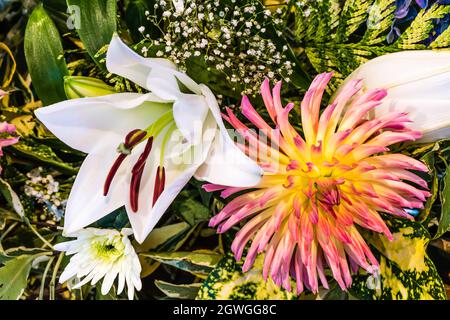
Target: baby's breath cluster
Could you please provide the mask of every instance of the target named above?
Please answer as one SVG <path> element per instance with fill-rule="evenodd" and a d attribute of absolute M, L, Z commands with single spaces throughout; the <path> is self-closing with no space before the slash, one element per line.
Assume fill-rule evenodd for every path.
<path fill-rule="evenodd" d="M 63 192 L 60 191 L 60 185 L 51 174 L 44 174 L 42 167 L 38 167 L 27 173 L 28 180 L 26 181 L 24 191 L 26 195 L 34 199 L 39 203 L 43 205 L 45 210 L 39 218 L 41 220 L 48 220 L 59 221 L 63 215 L 67 200 Z"/>
<path fill-rule="evenodd" d="M 276 38 L 282 35 L 280 31 L 275 31 L 284 21 L 280 18 L 281 10 L 272 12 L 255 0 L 238 1 L 234 0 L 227 1 L 209 0 L 204 1 L 196 0 L 189 0 L 167 1 L 161 0 L 156 3 L 152 11 L 146 11 L 147 19 L 161 30 L 162 37 L 158 39 L 151 39 L 144 26 L 138 29 L 152 45 L 142 47 L 142 53 L 147 56 L 150 46 L 159 47 L 155 56 L 169 58 L 181 68 L 185 69 L 189 59 L 198 57 L 204 60 L 210 72 L 212 68 L 223 73 L 225 78 L 233 84 L 233 88 L 240 87 L 243 94 L 253 94 L 257 92 L 261 83 L 266 76 L 275 80 L 280 79 L 282 73 L 285 81 L 290 82 L 289 76 L 293 73 L 294 63 L 286 58 L 287 46 L 275 43 Z"/>

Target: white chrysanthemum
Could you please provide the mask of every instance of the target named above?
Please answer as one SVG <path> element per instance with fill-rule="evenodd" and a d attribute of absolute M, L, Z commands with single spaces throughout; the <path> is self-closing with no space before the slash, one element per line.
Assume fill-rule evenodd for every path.
<path fill-rule="evenodd" d="M 76 240 L 60 243 L 55 246 L 55 249 L 59 251 L 65 251 L 67 255 L 73 255 L 69 263 L 60 277 L 60 283 L 77 278 L 81 281 L 73 287 L 74 290 L 91 281 L 92 286 L 104 277 L 101 289 L 103 295 L 107 295 L 118 275 L 118 286 L 117 293 L 120 294 L 123 290 L 126 282 L 127 286 L 128 298 L 133 299 L 135 287 L 138 291 L 141 289 L 141 281 L 140 277 L 141 267 L 138 257 L 128 237 L 132 233 L 132 229 L 125 228 L 120 231 L 108 229 L 87 228 L 70 235 L 78 238 Z"/>

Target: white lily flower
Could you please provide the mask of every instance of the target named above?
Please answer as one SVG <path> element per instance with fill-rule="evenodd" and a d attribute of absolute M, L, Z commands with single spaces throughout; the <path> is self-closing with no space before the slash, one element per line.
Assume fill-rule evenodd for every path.
<path fill-rule="evenodd" d="M 132 300 L 134 296 L 134 289 L 140 290 L 142 286 L 140 277 L 141 267 L 138 256 L 135 251 L 128 237 L 133 233 L 131 229 L 125 228 L 120 231 L 111 229 L 106 229 L 86 228 L 72 235 L 78 239 L 54 245 L 56 250 L 66 252 L 66 255 L 73 255 L 59 279 L 60 283 L 73 280 L 79 281 L 70 289 L 76 289 L 90 282 L 93 286 L 103 277 L 103 282 L 101 288 L 101 292 L 104 296 L 109 292 L 116 278 L 118 279 L 117 295 L 122 292 L 126 283 L 127 287 L 128 298 Z"/>
<path fill-rule="evenodd" d="M 438 51 L 425 50 L 421 51 L 406 51 L 384 55 L 369 61 L 361 66 L 346 79 L 362 79 L 364 89 L 384 88 L 388 89 L 388 95 L 381 106 L 374 109 L 375 116 L 379 116 L 390 111 L 407 112 L 409 117 L 412 121 L 409 128 L 421 131 L 424 135 L 418 142 L 429 142 L 450 137 L 450 51 Z"/>
<path fill-rule="evenodd" d="M 68 100 L 36 110 L 36 115 L 54 135 L 73 148 L 88 153 L 81 167 L 69 196 L 65 217 L 64 232 L 70 234 L 92 223 L 124 205 L 126 209 L 137 241 L 142 243 L 176 196 L 192 177 L 218 184 L 240 187 L 250 187 L 258 184 L 262 173 L 261 169 L 234 144 L 224 126 L 216 99 L 207 86 L 196 83 L 184 73 L 178 71 L 169 60 L 154 58 L 143 58 L 126 46 L 118 37 L 114 36 L 108 49 L 106 63 L 109 72 L 122 76 L 149 90 L 151 93 L 120 93 L 101 96 Z M 181 137 L 181 142 L 174 140 Z"/>

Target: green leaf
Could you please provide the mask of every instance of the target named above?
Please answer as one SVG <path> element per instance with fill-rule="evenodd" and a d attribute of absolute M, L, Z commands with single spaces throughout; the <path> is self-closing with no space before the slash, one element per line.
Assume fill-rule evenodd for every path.
<path fill-rule="evenodd" d="M 419 223 L 403 219 L 390 219 L 386 221 L 395 238 L 391 242 L 384 235 L 374 234 L 368 237 L 368 242 L 373 248 L 372 250 L 380 263 L 379 276 L 369 275 L 362 271 L 357 275 L 353 277 L 353 284 L 350 290 L 352 294 L 360 299 L 379 300 L 386 300 L 446 299 L 444 285 L 434 265 L 425 252 L 430 236 L 427 230 Z"/>
<path fill-rule="evenodd" d="M 92 224 L 91 226 L 97 228 L 108 228 L 121 229 L 125 227 L 129 222 L 128 216 L 125 207 L 120 207 L 111 213 L 97 221 Z"/>
<path fill-rule="evenodd" d="M 155 10 L 154 5 L 157 2 L 154 0 L 130 0 L 125 10 L 125 16 L 124 18 L 127 24 L 127 26 L 134 41 L 138 42 L 142 40 L 142 35 L 139 29 L 141 26 L 145 26 L 145 34 L 149 34 L 151 39 L 155 39 L 161 36 L 161 31 L 147 19 L 145 12 L 147 11 L 152 12 Z"/>
<path fill-rule="evenodd" d="M 440 193 L 441 207 L 441 214 L 438 226 L 438 229 L 435 238 L 439 238 L 441 236 L 449 230 L 450 222 L 450 165 L 447 166 L 443 180 L 443 187 Z"/>
<path fill-rule="evenodd" d="M 22 139 L 18 142 L 10 147 L 23 156 L 31 159 L 54 167 L 66 173 L 73 174 L 77 173 L 77 169 L 71 165 L 65 162 L 57 156 L 51 148 L 45 145 L 36 143 L 31 140 Z"/>
<path fill-rule="evenodd" d="M 270 278 L 266 281 L 262 278 L 262 265 L 264 258 L 262 254 L 258 256 L 252 269 L 245 273 L 241 272 L 243 262 L 236 262 L 233 256 L 230 254 L 222 259 L 214 270 L 210 273 L 208 278 L 204 281 L 196 299 L 207 300 L 286 300 L 297 299 L 298 297 L 291 293 L 278 287 Z"/>
<path fill-rule="evenodd" d="M 1 178 L 0 179 L 0 192 L 2 193 L 6 200 L 9 204 L 20 217 L 23 218 L 25 214 L 24 208 L 18 196 L 9 184 L 9 183 Z"/>
<path fill-rule="evenodd" d="M 170 298 L 181 299 L 195 299 L 201 286 L 201 283 L 185 284 L 180 285 L 174 284 L 159 280 L 155 280 L 155 285 L 166 295 Z"/>
<path fill-rule="evenodd" d="M 66 99 L 63 83 L 63 77 L 69 74 L 67 68 L 64 58 L 64 53 L 59 34 L 55 25 L 44 9 L 42 5 L 38 5 L 33 11 L 30 17 L 26 28 L 24 42 L 24 50 L 27 64 L 33 83 L 33 85 L 39 97 L 46 106 Z"/>
<path fill-rule="evenodd" d="M 98 63 L 100 63 L 102 59 L 102 53 L 106 52 L 105 48 L 109 44 L 116 29 L 116 0 L 67 0 L 68 6 L 78 6 L 80 15 L 79 20 L 80 25 L 77 31 L 80 38 L 92 59 Z"/>
<path fill-rule="evenodd" d="M 0 231 L 4 230 L 6 226 L 6 222 L 10 220 L 17 221 L 21 221 L 21 217 L 20 217 L 15 213 L 9 210 L 2 208 L 0 208 Z"/>
<path fill-rule="evenodd" d="M 194 228 L 185 222 L 175 224 L 166 226 L 159 228 L 155 228 L 148 237 L 142 244 L 136 244 L 135 249 L 138 253 L 146 252 L 150 250 L 166 252 L 170 251 L 174 251 L 180 248 L 191 234 Z M 153 259 L 143 256 L 139 254 L 139 257 L 142 267 L 141 277 L 147 277 L 159 267 L 160 263 Z"/>
<path fill-rule="evenodd" d="M 191 197 L 191 193 L 187 191 L 183 191 L 178 197 L 175 201 L 173 205 L 174 210 L 187 222 L 192 226 L 193 226 L 200 222 L 209 220 L 210 216 L 210 212 L 209 208 L 205 206 L 201 203 Z"/>
<path fill-rule="evenodd" d="M 197 275 L 208 275 L 212 270 L 219 262 L 223 257 L 222 255 L 212 251 L 208 250 L 199 250 L 191 252 L 153 252 L 141 254 L 141 256 L 153 259 L 160 262 Z"/>
<path fill-rule="evenodd" d="M 423 155 L 420 159 L 422 161 L 426 164 L 429 169 L 429 174 L 431 177 L 431 186 L 430 190 L 431 196 L 427 200 L 421 213 L 419 217 L 421 221 L 427 221 L 432 209 L 433 205 L 437 199 L 439 188 L 439 184 L 438 175 L 437 171 L 435 167 L 435 154 L 440 148 L 439 143 L 435 143 L 430 151 Z"/>
<path fill-rule="evenodd" d="M 27 285 L 27 281 L 31 267 L 31 264 L 35 256 L 31 255 L 22 255 L 10 260 L 6 261 L 3 267 L 0 268 L 0 300 L 15 300 L 19 299 Z"/>

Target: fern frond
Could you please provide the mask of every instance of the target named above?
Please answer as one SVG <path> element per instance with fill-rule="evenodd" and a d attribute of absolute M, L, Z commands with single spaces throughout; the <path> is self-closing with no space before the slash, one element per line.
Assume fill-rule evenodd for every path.
<path fill-rule="evenodd" d="M 325 41 L 329 36 L 334 34 L 334 31 L 338 24 L 339 20 L 339 16 L 341 8 L 339 0 L 324 0 L 319 2 L 313 7 L 308 7 L 304 10 L 300 10 L 296 16 L 296 26 L 295 35 L 298 40 L 305 38 L 309 39 L 314 38 L 318 41 Z"/>
<path fill-rule="evenodd" d="M 450 45 L 450 26 L 445 30 L 431 43 L 429 47 L 434 49 L 435 48 L 442 48 L 449 47 Z"/>
<path fill-rule="evenodd" d="M 427 46 L 421 42 L 429 38 L 434 27 L 434 23 L 435 19 L 438 19 L 443 17 L 450 12 L 450 5 L 441 5 L 435 2 L 429 9 L 425 9 L 421 10 L 411 24 L 400 37 L 396 42 L 395 45 L 402 49 L 423 49 Z"/>
<path fill-rule="evenodd" d="M 349 0 L 345 2 L 339 22 L 337 33 L 337 39 L 339 42 L 343 42 L 347 40 L 360 26 L 362 24 L 366 21 L 370 7 L 372 2 L 365 0 Z"/>
<path fill-rule="evenodd" d="M 363 63 L 378 56 L 405 49 L 412 49 L 425 48 L 439 19 L 450 13 L 450 5 L 446 5 L 435 3 L 427 9 L 422 10 L 408 26 L 402 25 L 407 28 L 394 44 L 387 44 L 387 37 L 395 23 L 396 0 L 352 0 L 340 1 L 344 4 L 340 10 L 333 9 L 333 5 L 341 8 L 337 0 L 324 0 L 320 1 L 310 1 L 296 9 L 297 32 L 296 37 L 300 47 L 295 49 L 299 56 L 299 60 L 304 61 L 314 68 L 318 72 L 333 71 L 335 75 L 328 90 L 334 90 L 342 81 L 346 77 Z M 448 28 L 431 43 L 430 48 L 442 48 L 450 45 L 450 28 Z M 308 13 L 306 19 L 304 11 Z"/>
<path fill-rule="evenodd" d="M 369 14 L 367 20 L 367 30 L 361 42 L 367 45 L 373 45 L 378 44 L 384 41 L 386 39 L 382 35 L 391 28 L 394 18 L 394 13 L 396 8 L 395 4 L 396 0 L 378 0 L 369 8 Z"/>

